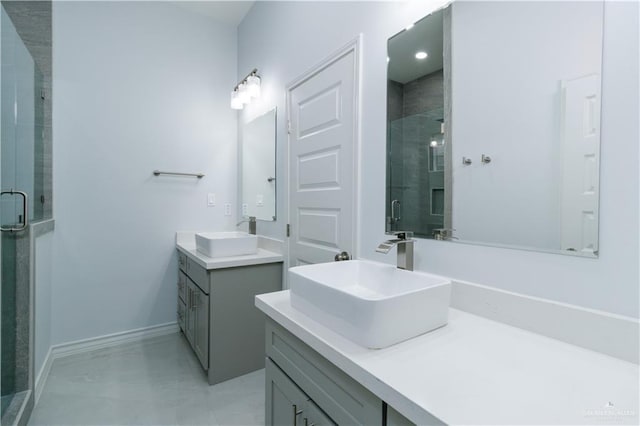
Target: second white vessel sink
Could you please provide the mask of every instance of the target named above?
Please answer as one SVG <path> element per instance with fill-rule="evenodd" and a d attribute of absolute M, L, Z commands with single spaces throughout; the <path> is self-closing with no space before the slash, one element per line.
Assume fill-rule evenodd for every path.
<path fill-rule="evenodd" d="M 196 250 L 210 257 L 222 257 L 246 255 L 257 253 L 257 236 L 242 232 L 206 232 L 195 234 L 196 244 Z"/>
<path fill-rule="evenodd" d="M 447 324 L 451 289 L 451 281 L 446 278 L 420 272 L 401 270 L 392 265 L 360 260 L 353 260 L 295 267 L 289 269 L 289 279 L 292 306 L 313 319 L 356 343 L 369 348 L 385 348 Z"/>

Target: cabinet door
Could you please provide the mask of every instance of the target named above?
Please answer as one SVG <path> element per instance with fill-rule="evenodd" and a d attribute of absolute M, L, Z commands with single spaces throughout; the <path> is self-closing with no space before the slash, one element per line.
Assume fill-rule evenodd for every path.
<path fill-rule="evenodd" d="M 195 318 L 195 327 L 193 348 L 202 365 L 206 370 L 209 366 L 209 296 L 203 293 L 198 287 L 194 285 L 193 294 L 194 292 Z"/>
<path fill-rule="evenodd" d="M 271 360 L 267 358 L 265 367 L 266 385 L 266 426 L 302 426 L 305 413 L 305 406 L 308 398 Z"/>
<path fill-rule="evenodd" d="M 194 344 L 195 322 L 196 318 L 194 308 L 193 286 L 187 279 L 185 291 L 186 299 L 185 308 L 185 321 L 184 332 L 185 336 L 192 346 Z"/>
<path fill-rule="evenodd" d="M 305 412 L 303 420 L 303 426 L 336 426 L 337 424 L 330 419 L 312 400 L 308 400 L 305 408 Z"/>
<path fill-rule="evenodd" d="M 416 425 L 401 414 L 391 407 L 387 405 L 387 417 L 386 426 L 414 426 Z M 430 425 L 442 425 L 444 424 L 434 417 L 433 420 L 428 423 Z"/>
<path fill-rule="evenodd" d="M 179 269 L 186 272 L 187 266 L 187 256 L 183 253 L 178 251 L 178 261 Z"/>
<path fill-rule="evenodd" d="M 180 299 L 184 302 L 186 302 L 186 288 L 187 276 L 182 271 L 178 271 L 178 295 Z"/>
<path fill-rule="evenodd" d="M 179 299 L 177 305 L 177 319 L 180 329 L 184 332 L 185 328 L 186 314 L 186 306 L 183 300 L 184 299 Z"/>

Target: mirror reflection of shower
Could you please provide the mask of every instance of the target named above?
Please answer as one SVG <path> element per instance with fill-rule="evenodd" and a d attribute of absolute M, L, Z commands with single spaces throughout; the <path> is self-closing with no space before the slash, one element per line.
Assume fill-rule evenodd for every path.
<path fill-rule="evenodd" d="M 416 236 L 431 238 L 438 229 L 445 228 L 446 207 L 445 170 L 445 132 L 443 34 L 443 12 L 439 11 L 418 22 L 411 30 L 402 32 L 388 41 L 388 103 L 387 214 L 387 231 L 411 230 Z M 402 215 L 398 213 L 401 205 Z"/>

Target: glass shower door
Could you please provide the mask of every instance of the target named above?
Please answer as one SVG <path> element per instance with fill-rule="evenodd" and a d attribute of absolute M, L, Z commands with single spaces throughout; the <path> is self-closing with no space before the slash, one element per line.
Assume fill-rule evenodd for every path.
<path fill-rule="evenodd" d="M 29 353 L 30 329 L 30 301 L 28 252 L 29 248 L 28 222 L 34 219 L 35 210 L 32 201 L 36 182 L 35 161 L 38 156 L 37 151 L 42 144 L 42 107 L 40 92 L 42 77 L 36 68 L 33 60 L 6 12 L 2 6 L 0 25 L 1 32 L 0 47 L 0 227 L 0 328 L 0 358 L 1 424 L 11 424 L 26 402 L 31 386 L 29 373 L 31 361 Z"/>
<path fill-rule="evenodd" d="M 387 231 L 413 231 L 416 237 L 432 238 L 435 230 L 443 228 L 445 223 L 445 192 L 444 177 L 445 173 L 444 152 L 445 143 L 442 126 L 444 111 L 440 108 L 407 116 L 391 121 L 388 126 L 387 179 Z"/>

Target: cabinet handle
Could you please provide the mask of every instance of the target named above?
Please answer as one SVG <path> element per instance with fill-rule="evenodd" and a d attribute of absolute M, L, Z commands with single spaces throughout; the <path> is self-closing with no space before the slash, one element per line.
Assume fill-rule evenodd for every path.
<path fill-rule="evenodd" d="M 200 296 L 199 295 L 198 293 L 196 296 L 195 292 L 192 292 L 192 293 L 194 297 L 192 297 L 192 304 L 191 309 L 193 310 L 197 309 L 198 301 Z"/>
<path fill-rule="evenodd" d="M 297 426 L 297 416 L 303 413 L 303 410 L 298 410 L 297 405 L 294 404 L 293 407 L 293 426 Z"/>
<path fill-rule="evenodd" d="M 309 425 L 308 420 L 309 419 L 305 417 L 304 420 L 304 426 L 315 426 L 315 424 L 314 423 L 310 423 Z"/>

